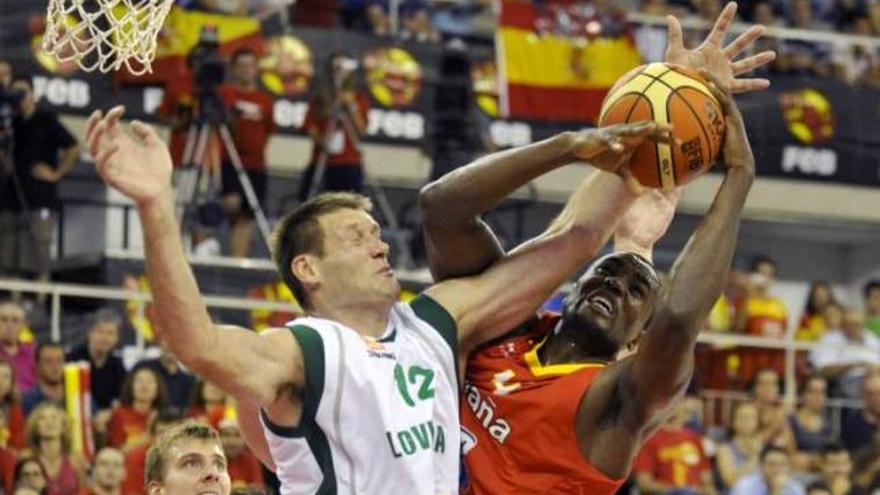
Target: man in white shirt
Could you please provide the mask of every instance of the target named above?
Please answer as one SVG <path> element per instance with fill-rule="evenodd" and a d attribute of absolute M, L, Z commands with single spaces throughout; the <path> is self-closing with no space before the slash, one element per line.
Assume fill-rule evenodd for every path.
<path fill-rule="evenodd" d="M 866 331 L 864 325 L 864 316 L 861 311 L 853 308 L 846 308 L 841 329 L 828 331 L 820 339 L 816 350 L 812 352 L 810 359 L 814 367 L 834 384 L 837 395 L 853 398 L 858 398 L 862 379 L 871 369 L 880 366 L 880 339 L 871 333 Z"/>

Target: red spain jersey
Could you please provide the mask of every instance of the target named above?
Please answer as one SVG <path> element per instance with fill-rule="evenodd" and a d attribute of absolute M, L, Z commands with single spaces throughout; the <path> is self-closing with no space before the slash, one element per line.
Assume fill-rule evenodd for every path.
<path fill-rule="evenodd" d="M 542 314 L 529 331 L 478 349 L 469 358 L 461 407 L 463 468 L 461 493 L 477 495 L 556 494 L 612 495 L 624 481 L 609 478 L 590 465 L 580 450 L 575 434 L 575 418 L 581 399 L 599 373 L 604 369 L 604 365 L 575 364 L 542 366 L 536 353 L 560 318 L 559 314 Z"/>

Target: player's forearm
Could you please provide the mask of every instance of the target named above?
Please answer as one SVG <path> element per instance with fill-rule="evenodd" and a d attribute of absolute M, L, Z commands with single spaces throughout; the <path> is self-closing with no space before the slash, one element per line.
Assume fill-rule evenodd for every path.
<path fill-rule="evenodd" d="M 537 177 L 573 160 L 572 149 L 574 134 L 566 132 L 537 143 L 484 156 L 465 166 L 460 168 L 425 186 L 420 193 L 420 205 L 426 225 L 455 226 L 472 222 L 479 215 L 492 209 L 516 190 Z"/>
<path fill-rule="evenodd" d="M 753 174 L 744 168 L 736 168 L 728 171 L 709 211 L 672 267 L 669 280 L 661 300 L 663 311 L 676 320 L 676 325 L 667 327 L 669 332 L 687 331 L 694 340 L 699 330 L 698 323 L 706 316 L 726 285 L 736 243 L 741 214 L 745 201 L 754 179 Z"/>
<path fill-rule="evenodd" d="M 159 338 L 180 361 L 198 371 L 200 360 L 212 355 L 211 350 L 217 338 L 217 332 L 202 301 L 194 275 L 184 255 L 178 226 L 173 209 L 170 192 L 148 204 L 139 205 L 138 209 L 143 230 L 146 270 L 154 300 L 154 306 L 159 322 L 156 331 Z"/>

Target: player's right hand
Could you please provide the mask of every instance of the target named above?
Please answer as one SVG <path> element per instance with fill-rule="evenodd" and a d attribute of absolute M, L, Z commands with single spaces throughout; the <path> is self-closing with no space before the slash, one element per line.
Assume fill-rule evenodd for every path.
<path fill-rule="evenodd" d="M 119 121 L 125 107 L 117 106 L 104 115 L 98 110 L 92 113 L 87 124 L 87 142 L 99 173 L 104 181 L 134 201 L 140 206 L 162 199 L 171 192 L 171 182 L 172 162 L 168 148 L 152 127 L 139 121 L 135 121 L 129 126 L 136 140 L 123 131 Z"/>
<path fill-rule="evenodd" d="M 623 178 L 631 192 L 635 194 L 641 194 L 645 189 L 632 174 L 629 168 L 629 161 L 636 148 L 647 140 L 651 140 L 667 142 L 671 140 L 671 125 L 662 125 L 652 121 L 642 121 L 634 123 L 620 124 L 587 130 L 575 134 L 572 150 L 574 157 L 587 162 L 598 169 L 617 174 Z"/>

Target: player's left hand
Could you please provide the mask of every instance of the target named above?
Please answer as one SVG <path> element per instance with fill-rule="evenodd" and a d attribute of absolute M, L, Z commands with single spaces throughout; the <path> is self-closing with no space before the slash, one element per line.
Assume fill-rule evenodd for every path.
<path fill-rule="evenodd" d="M 764 26 L 757 25 L 751 27 L 726 46 L 722 46 L 725 36 L 736 15 L 738 5 L 734 2 L 729 2 L 722 11 L 703 43 L 695 49 L 688 49 L 684 47 L 682 29 L 678 19 L 673 16 L 667 16 L 668 40 L 665 62 L 680 65 L 694 69 L 705 69 L 721 82 L 721 87 L 735 94 L 763 90 L 769 87 L 770 81 L 764 78 L 737 78 L 743 74 L 763 66 L 775 60 L 777 54 L 769 50 L 735 61 L 736 57 L 745 50 L 764 33 Z"/>
<path fill-rule="evenodd" d="M 54 168 L 43 162 L 39 162 L 31 168 L 31 176 L 39 180 L 46 182 L 55 183 L 60 180 L 60 176 Z"/>

